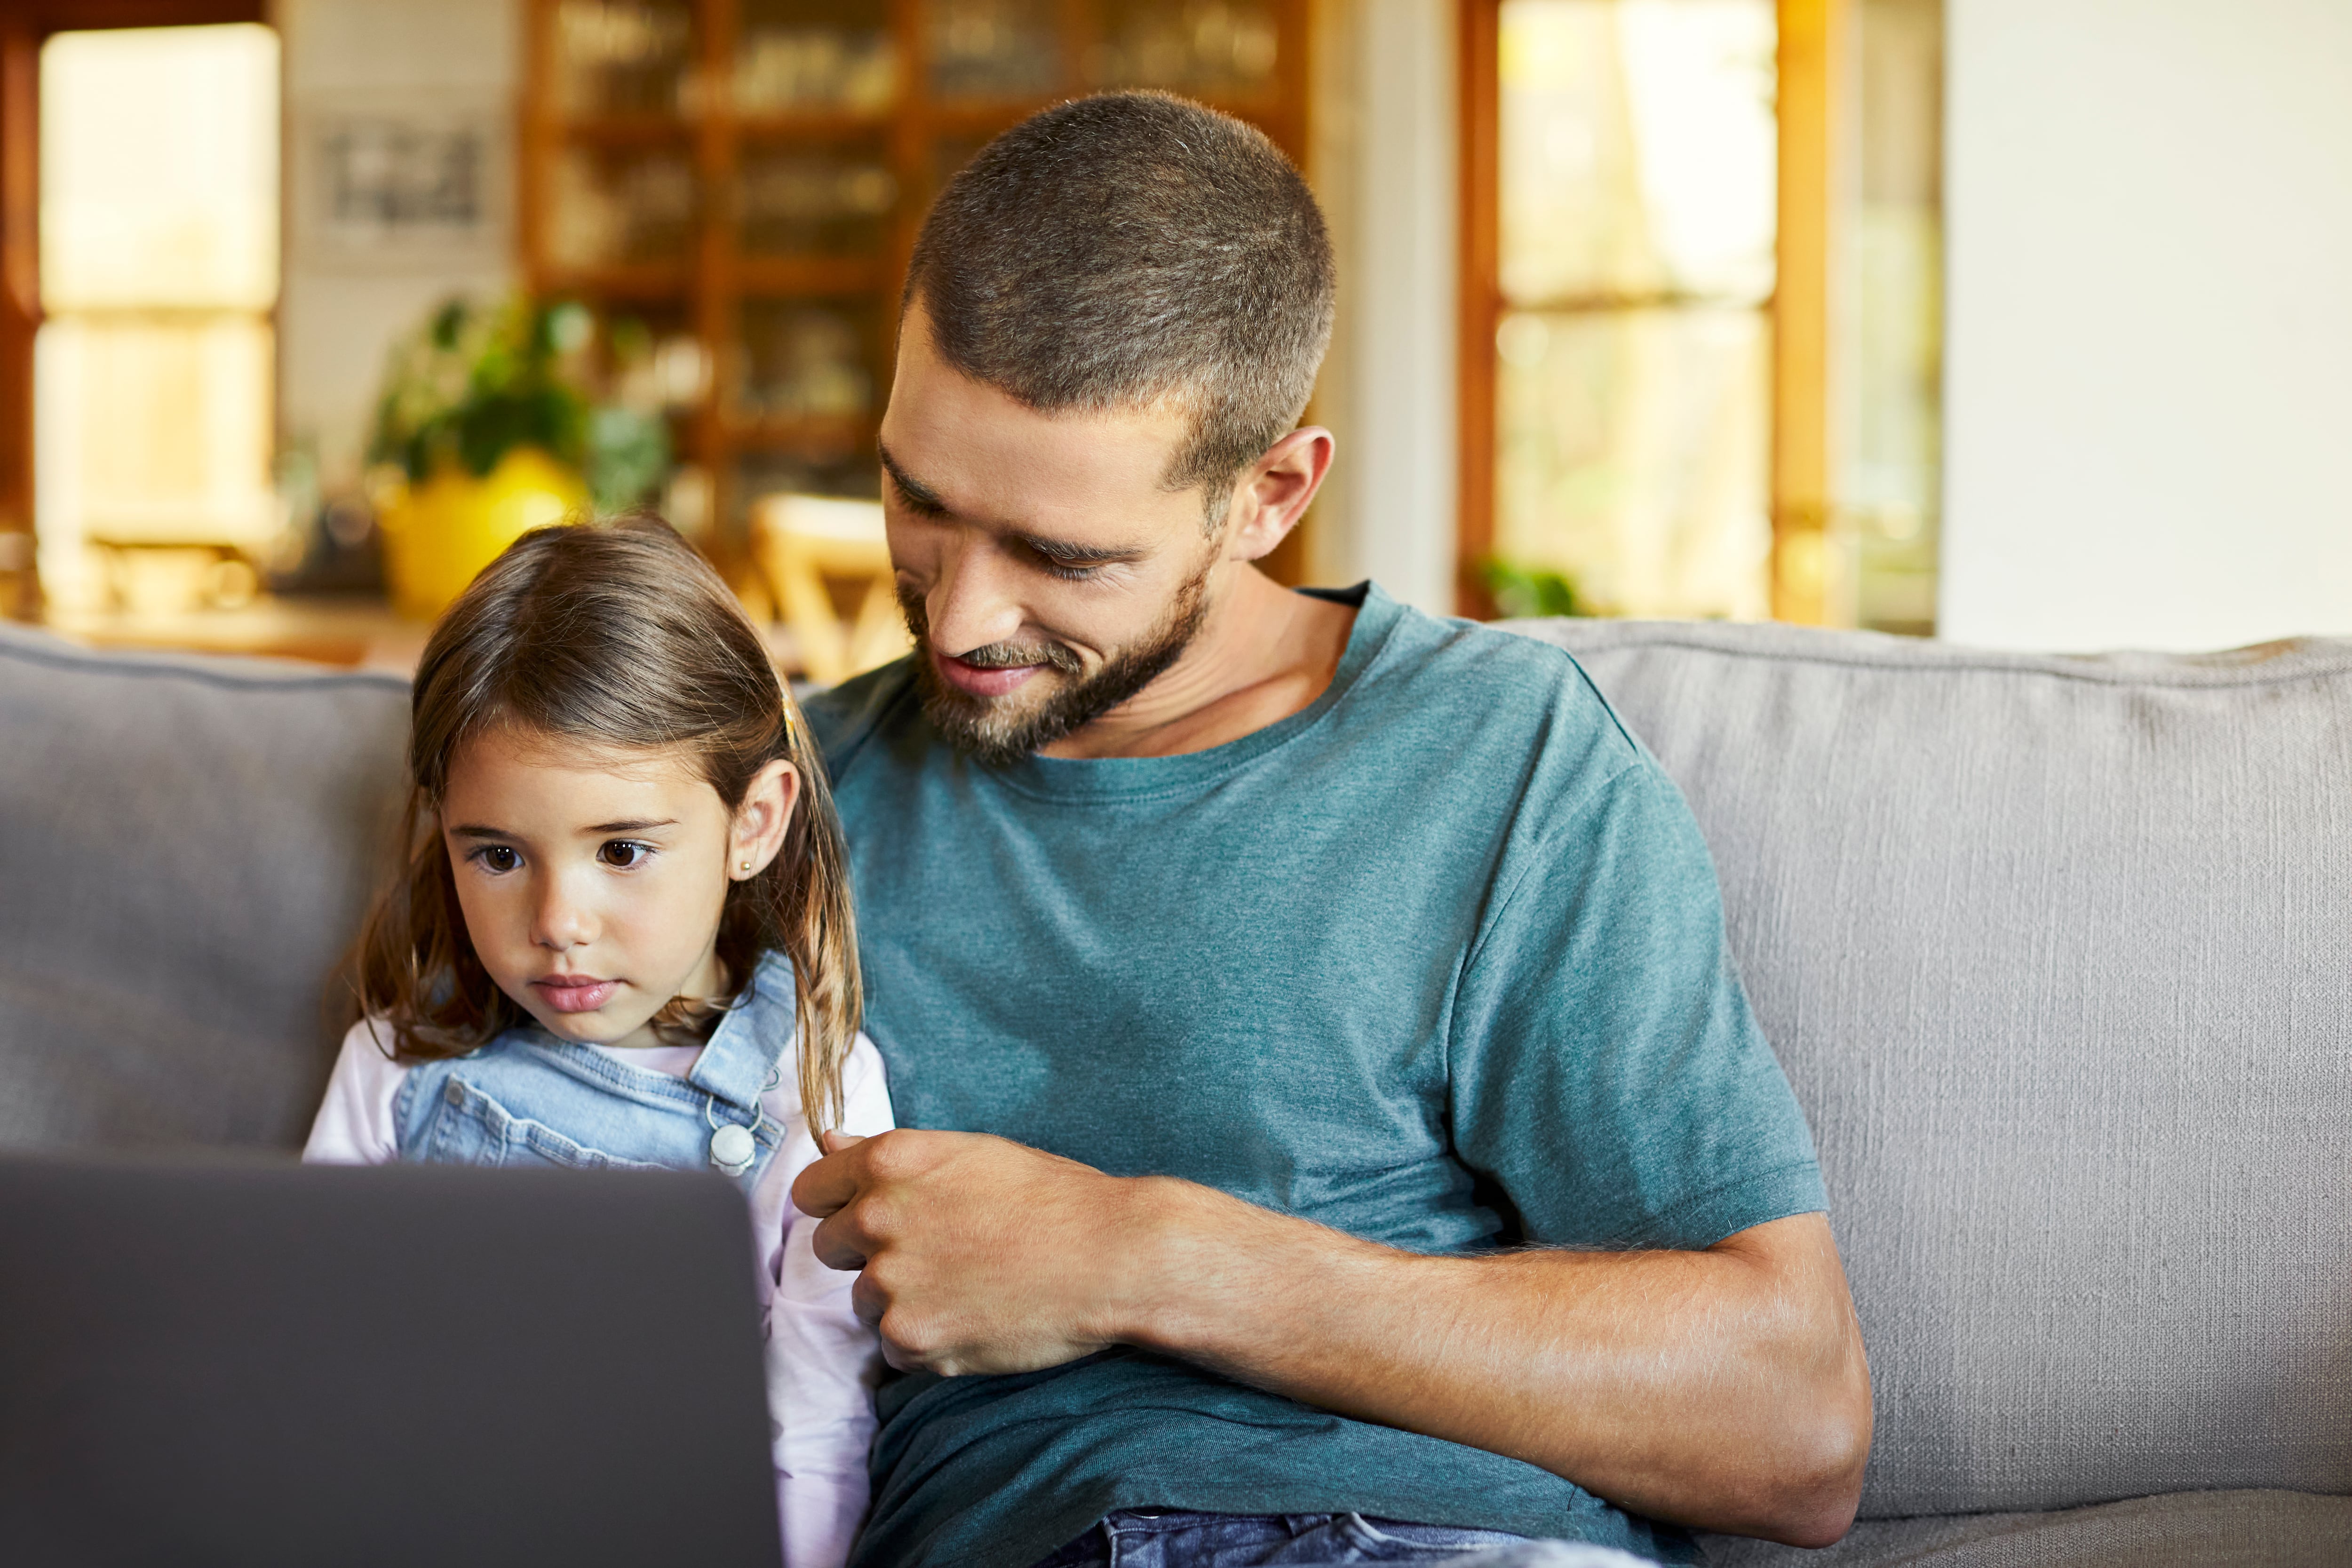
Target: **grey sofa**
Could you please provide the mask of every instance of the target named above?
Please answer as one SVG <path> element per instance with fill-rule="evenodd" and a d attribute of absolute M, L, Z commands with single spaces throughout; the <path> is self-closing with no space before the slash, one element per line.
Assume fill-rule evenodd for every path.
<path fill-rule="evenodd" d="M 1571 648 L 1685 789 L 1718 858 L 1736 945 L 1756 1003 L 1814 1125 L 1874 1371 L 1878 1428 L 1860 1524 L 1825 1554 L 1712 1539 L 1710 1561 L 1989 1568 L 2030 1564 L 2352 1564 L 2352 644 L 2295 643 L 2202 659 L 2026 658 L 1793 628 L 1549 622 L 1519 628 Z M 406 694 L 398 680 L 248 661 L 88 654 L 28 631 L 0 627 L 0 1150 L 299 1142 L 330 1059 L 328 970 L 351 932 L 382 856 L 395 799 Z"/>

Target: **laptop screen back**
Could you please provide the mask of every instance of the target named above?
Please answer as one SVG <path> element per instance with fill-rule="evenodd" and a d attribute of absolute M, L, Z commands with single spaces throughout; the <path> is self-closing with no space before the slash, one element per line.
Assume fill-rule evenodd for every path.
<path fill-rule="evenodd" d="M 353 1169 L 270 1164 L 0 1161 L 0 1562 L 47 1563 L 426 1564 L 774 1565 L 780 1555 L 749 1222 L 738 1193 L 713 1176 L 418 1166 Z"/>

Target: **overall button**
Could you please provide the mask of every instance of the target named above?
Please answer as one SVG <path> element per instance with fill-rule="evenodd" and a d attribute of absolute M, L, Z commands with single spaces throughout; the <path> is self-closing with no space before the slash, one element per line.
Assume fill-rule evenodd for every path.
<path fill-rule="evenodd" d="M 464 1089 L 460 1083 L 453 1078 L 445 1082 L 444 1098 L 448 1104 L 455 1106 L 462 1105 L 464 1099 Z"/>
<path fill-rule="evenodd" d="M 717 1129 L 710 1141 L 709 1160 L 711 1164 L 730 1176 L 740 1175 L 750 1169 L 756 1152 L 755 1141 L 748 1128 L 731 1123 Z"/>

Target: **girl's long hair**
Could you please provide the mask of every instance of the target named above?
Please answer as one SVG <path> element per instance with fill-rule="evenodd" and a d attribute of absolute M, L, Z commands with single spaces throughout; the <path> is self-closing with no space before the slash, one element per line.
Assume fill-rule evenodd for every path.
<path fill-rule="evenodd" d="M 802 1107 L 813 1128 L 836 1126 L 842 1113 L 841 1071 L 860 1022 L 862 994 L 845 852 L 821 759 L 765 646 L 716 573 L 665 521 L 643 517 L 533 531 L 518 541 L 478 577 L 431 633 L 413 684 L 410 774 L 398 870 L 369 912 L 353 960 L 359 1009 L 389 1024 L 395 1059 L 415 1063 L 466 1055 L 529 1018 L 486 972 L 467 932 L 438 818 L 452 763 L 462 747 L 488 729 L 508 724 L 603 749 L 676 752 L 689 755 L 732 814 L 761 768 L 781 757 L 799 773 L 799 798 L 782 849 L 764 870 L 728 887 L 716 948 L 740 1003 L 767 951 L 784 952 L 796 972 Z M 679 997 L 654 1017 L 656 1033 L 682 1037 L 700 1003 Z"/>

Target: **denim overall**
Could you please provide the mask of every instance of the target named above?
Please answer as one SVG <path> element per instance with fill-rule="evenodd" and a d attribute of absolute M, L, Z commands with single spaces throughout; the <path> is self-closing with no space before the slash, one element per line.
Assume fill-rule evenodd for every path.
<path fill-rule="evenodd" d="M 785 1135 L 785 1129 L 761 1110 L 762 1092 L 782 1083 L 789 1068 L 781 1060 L 795 1037 L 794 980 L 789 960 L 772 952 L 761 963 L 750 993 L 727 1013 L 685 1079 L 632 1066 L 592 1047 L 562 1041 L 532 1024 L 511 1029 L 467 1057 L 419 1065 L 411 1070 L 394 1107 L 399 1155 L 404 1161 L 499 1166 L 722 1169 L 750 1193 Z M 714 1137 L 731 1125 L 751 1133 L 747 1162 L 730 1172 L 713 1154 Z M 728 1133 L 718 1147 L 742 1146 L 740 1134 Z"/>

